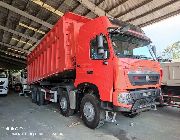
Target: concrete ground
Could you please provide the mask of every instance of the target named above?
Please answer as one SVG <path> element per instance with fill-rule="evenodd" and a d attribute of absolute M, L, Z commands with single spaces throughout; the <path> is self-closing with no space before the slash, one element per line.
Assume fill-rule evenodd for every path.
<path fill-rule="evenodd" d="M 144 112 L 135 118 L 127 118 L 119 114 L 117 117 L 117 124 L 111 123 L 106 124 L 102 127 L 98 129 L 92 130 L 86 127 L 78 116 L 78 115 L 71 117 L 67 118 L 63 116 L 59 113 L 58 106 L 57 104 L 51 104 L 43 106 L 38 106 L 32 103 L 30 99 L 23 96 L 19 96 L 15 93 L 11 93 L 6 97 L 0 97 L 0 140 L 106 140 L 169 140 L 180 140 L 180 110 L 175 108 L 166 107 L 160 108 L 156 111 L 152 111 Z M 76 125 L 71 125 L 74 123 Z"/>

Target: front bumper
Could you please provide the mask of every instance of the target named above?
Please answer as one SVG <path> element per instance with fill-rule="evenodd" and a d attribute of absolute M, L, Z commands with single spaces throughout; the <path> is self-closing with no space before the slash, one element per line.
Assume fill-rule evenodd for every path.
<path fill-rule="evenodd" d="M 151 109 L 155 104 L 155 100 L 163 95 L 161 95 L 161 90 L 159 89 L 147 89 L 145 90 L 129 91 L 129 96 L 130 94 L 131 100 L 129 101 L 126 102 L 128 103 L 119 103 L 118 100 L 118 96 L 120 93 L 121 92 L 116 92 L 113 97 L 114 112 L 115 111 L 132 112 L 140 112 Z"/>

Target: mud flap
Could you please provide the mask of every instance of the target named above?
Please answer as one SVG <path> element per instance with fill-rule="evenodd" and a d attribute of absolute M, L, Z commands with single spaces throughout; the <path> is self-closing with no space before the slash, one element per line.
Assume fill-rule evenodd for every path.
<path fill-rule="evenodd" d="M 76 109 L 76 91 L 73 91 L 73 90 L 69 92 L 68 93 L 70 104 L 70 108 L 72 109 Z"/>

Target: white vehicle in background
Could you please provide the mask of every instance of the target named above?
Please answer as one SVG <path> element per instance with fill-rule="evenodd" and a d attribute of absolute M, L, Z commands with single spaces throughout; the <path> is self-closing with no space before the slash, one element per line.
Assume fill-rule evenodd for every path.
<path fill-rule="evenodd" d="M 19 93 L 19 95 L 25 95 L 26 97 L 26 93 L 29 93 L 30 91 L 30 87 L 31 86 L 27 85 L 27 73 L 26 69 L 24 69 L 19 71 L 15 73 L 10 74 L 12 75 L 12 88 L 13 88 L 15 92 Z"/>
<path fill-rule="evenodd" d="M 28 92 L 29 94 L 30 92 L 30 87 L 27 83 L 27 70 L 25 69 L 26 70 L 22 70 L 20 76 L 20 80 L 22 87 L 22 94 L 26 96 Z"/>
<path fill-rule="evenodd" d="M 7 95 L 8 91 L 8 76 L 6 71 L 0 71 L 0 95 L 3 95 L 1 94 L 6 95 Z"/>

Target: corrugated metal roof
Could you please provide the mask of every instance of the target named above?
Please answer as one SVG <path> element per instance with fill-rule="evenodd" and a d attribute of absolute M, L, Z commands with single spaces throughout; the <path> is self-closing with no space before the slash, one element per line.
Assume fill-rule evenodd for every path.
<path fill-rule="evenodd" d="M 32 50 L 39 42 L 43 37 L 57 21 L 60 17 L 61 14 L 70 11 L 91 18 L 95 18 L 101 15 L 106 15 L 114 17 L 131 23 L 142 27 L 159 21 L 178 14 L 180 13 L 180 0 L 1 0 L 0 3 L 0 60 L 1 64 L 0 67 L 4 66 L 10 68 L 16 67 L 17 68 L 21 68 L 25 66 L 25 59 L 27 52 Z"/>

